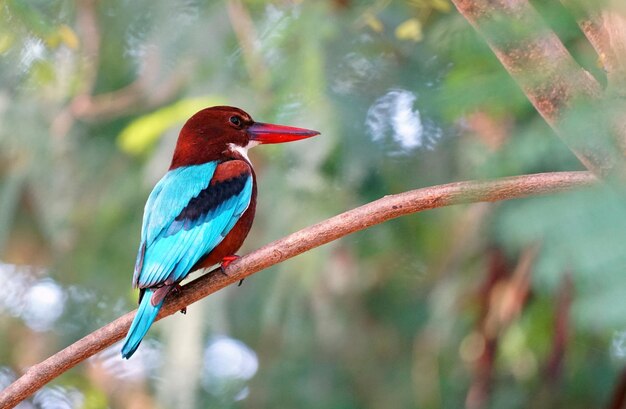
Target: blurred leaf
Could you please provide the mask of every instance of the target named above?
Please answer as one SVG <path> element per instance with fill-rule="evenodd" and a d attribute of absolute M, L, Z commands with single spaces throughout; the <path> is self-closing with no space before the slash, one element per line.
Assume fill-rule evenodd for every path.
<path fill-rule="evenodd" d="M 607 330 L 620 323 L 626 311 L 626 303 L 623 298 L 615 297 L 614 288 L 620 287 L 626 259 L 623 249 L 626 238 L 626 195 L 605 186 L 597 187 L 563 194 L 508 203 L 503 206 L 496 225 L 496 232 L 501 243 L 507 246 L 511 252 L 530 243 L 542 242 L 542 249 L 533 277 L 537 292 L 550 294 L 557 288 L 564 273 L 571 272 L 576 284 L 581 290 L 577 295 L 575 303 L 586 303 L 580 324 L 594 328 L 602 326 Z M 611 309 L 600 316 L 596 313 L 603 308 L 602 297 L 610 301 Z"/>
<path fill-rule="evenodd" d="M 118 137 L 118 144 L 123 151 L 135 155 L 139 155 L 146 152 L 158 139 L 167 129 L 185 121 L 192 115 L 198 111 L 209 106 L 218 105 L 223 103 L 224 99 L 216 96 L 208 96 L 210 97 L 190 98 L 181 100 L 171 105 L 137 118 L 125 127 L 120 133 Z"/>
<path fill-rule="evenodd" d="M 49 84 L 54 81 L 56 76 L 55 69 L 53 65 L 50 61 L 44 60 L 37 60 L 32 65 L 31 72 L 32 80 L 39 85 L 42 86 Z"/>
<path fill-rule="evenodd" d="M 430 4 L 432 8 L 441 12 L 447 13 L 451 11 L 452 7 L 449 1 L 447 0 L 430 0 Z"/>
<path fill-rule="evenodd" d="M 89 388 L 85 393 L 84 400 L 82 405 L 82 409 L 105 409 L 110 407 L 110 404 L 105 393 L 101 390 L 96 388 Z"/>
<path fill-rule="evenodd" d="M 395 33 L 396 37 L 401 40 L 410 40 L 416 42 L 421 41 L 423 37 L 422 26 L 421 22 L 416 18 L 412 18 L 407 20 L 402 23 L 396 28 Z"/>
<path fill-rule="evenodd" d="M 5 32 L 4 33 L 0 33 L 0 54 L 2 54 L 5 52 L 14 44 L 15 38 L 11 33 Z"/>
<path fill-rule="evenodd" d="M 452 7 L 448 0 L 408 0 L 408 3 L 419 9 L 431 10 L 435 10 L 441 12 L 446 13 L 451 11 Z"/>
<path fill-rule="evenodd" d="M 375 32 L 380 33 L 384 31 L 384 26 L 381 20 L 375 15 L 370 12 L 368 12 L 363 16 L 365 24 L 365 25 Z"/>
<path fill-rule="evenodd" d="M 50 36 L 47 41 L 49 45 L 56 48 L 61 44 L 64 44 L 72 50 L 76 50 L 78 47 L 80 42 L 75 32 L 67 25 L 63 24 L 64 25 L 59 26 L 55 34 Z"/>
<path fill-rule="evenodd" d="M 21 20 L 24 25 L 37 36 L 43 40 L 49 37 L 55 30 L 55 26 L 50 17 L 41 12 L 31 4 L 28 2 L 16 0 L 6 0 L 6 4 L 9 16 L 14 16 Z"/>

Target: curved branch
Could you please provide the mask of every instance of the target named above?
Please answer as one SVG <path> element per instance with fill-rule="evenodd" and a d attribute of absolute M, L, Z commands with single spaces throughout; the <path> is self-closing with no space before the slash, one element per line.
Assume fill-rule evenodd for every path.
<path fill-rule="evenodd" d="M 419 189 L 385 197 L 338 215 L 273 242 L 237 260 L 227 267 L 225 275 L 216 269 L 190 282 L 179 292 L 167 298 L 157 320 L 170 315 L 218 290 L 223 288 L 261 270 L 349 234 L 398 217 L 426 210 L 459 204 L 479 202 L 491 202 L 564 191 L 593 184 L 597 180 L 590 172 L 556 172 L 512 177 L 488 181 L 466 181 Z M 42 362 L 29 368 L 24 375 L 0 392 L 0 408 L 11 408 L 32 394 L 47 383 L 74 366 L 123 338 L 130 325 L 135 311 L 126 314 L 83 338 Z"/>

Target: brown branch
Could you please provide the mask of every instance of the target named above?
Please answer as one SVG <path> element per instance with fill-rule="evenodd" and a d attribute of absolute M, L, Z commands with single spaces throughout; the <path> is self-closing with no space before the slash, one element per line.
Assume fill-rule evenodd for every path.
<path fill-rule="evenodd" d="M 81 81 L 78 85 L 78 91 L 68 104 L 60 110 L 53 120 L 50 127 L 51 135 L 59 140 L 65 137 L 75 124 L 76 120 L 91 121 L 105 121 L 128 115 L 134 112 L 150 110 L 166 103 L 182 90 L 187 81 L 187 74 L 190 70 L 190 62 L 186 61 L 179 62 L 177 67 L 167 78 L 160 78 L 159 71 L 162 66 L 162 57 L 158 51 L 150 48 L 145 53 L 142 64 L 143 68 L 136 79 L 131 83 L 119 89 L 95 95 L 93 93 L 98 73 L 98 65 L 101 59 L 100 52 L 101 33 L 97 15 L 97 0 L 82 0 L 77 3 L 77 24 L 82 44 L 82 57 L 83 63 Z"/>
<path fill-rule="evenodd" d="M 556 301 L 552 347 L 545 369 L 545 376 L 548 385 L 553 386 L 562 379 L 562 375 L 565 354 L 570 333 L 570 322 L 571 308 L 573 299 L 574 285 L 571 273 L 567 271 L 562 278 Z"/>
<path fill-rule="evenodd" d="M 484 346 L 480 355 L 474 363 L 472 384 L 468 390 L 465 403 L 466 409 L 479 409 L 488 406 L 492 388 L 494 370 L 500 342 L 501 335 L 521 313 L 526 304 L 530 294 L 530 275 L 539 250 L 539 245 L 530 245 L 520 254 L 516 267 L 511 271 L 500 248 L 491 249 L 491 260 L 485 282 L 479 294 L 480 312 L 476 333 L 484 342 Z"/>
<path fill-rule="evenodd" d="M 172 99 L 184 86 L 187 80 L 187 74 L 190 70 L 187 61 L 179 62 L 177 69 L 166 78 L 159 79 L 158 67 L 162 66 L 160 53 L 155 50 L 148 50 L 144 57 L 144 68 L 136 80 L 123 88 L 106 93 L 95 95 L 85 94 L 76 96 L 68 106 L 69 112 L 74 118 L 87 121 L 95 121 L 110 120 L 133 112 L 152 109 L 161 105 Z"/>
<path fill-rule="evenodd" d="M 100 58 L 100 53 L 101 33 L 98 18 L 98 5 L 96 0 L 81 0 L 76 3 L 77 9 L 76 23 L 78 28 L 82 44 L 82 54 L 84 58 L 84 63 L 82 81 L 79 85 L 80 89 L 79 94 L 91 95 L 94 89 L 96 83 Z"/>
<path fill-rule="evenodd" d="M 338 239 L 349 234 L 401 216 L 426 210 L 459 204 L 479 202 L 491 202 L 564 191 L 594 184 L 597 179 L 589 172 L 556 172 L 506 178 L 490 181 L 466 181 L 424 188 L 388 196 L 338 215 L 273 242 L 243 257 L 230 265 L 223 275 L 218 268 L 190 282 L 179 292 L 167 298 L 157 320 L 170 315 L 218 290 L 223 288 L 261 270 L 293 257 L 306 251 Z M 29 368 L 26 373 L 0 393 L 0 408 L 12 408 L 47 383 L 74 366 L 123 338 L 134 315 L 130 312 L 79 340 L 46 360 Z"/>
<path fill-rule="evenodd" d="M 615 145 L 615 141 L 624 140 L 621 136 L 614 135 L 615 129 L 609 129 L 602 115 L 595 115 L 593 123 L 584 131 L 580 129 L 580 117 L 575 114 L 583 104 L 600 101 L 601 87 L 593 77 L 576 63 L 561 41 L 527 0 L 452 0 L 459 11 L 485 39 L 506 70 L 519 85 L 535 108 L 589 170 L 600 176 L 626 175 L 626 161 Z"/>
<path fill-rule="evenodd" d="M 80 59 L 80 75 L 75 75 L 79 82 L 77 82 L 77 94 L 72 98 L 73 100 L 89 98 L 93 91 L 97 79 L 98 69 L 100 61 L 100 49 L 101 34 L 97 14 L 97 7 L 96 0 L 83 0 L 76 2 L 76 18 L 77 34 L 81 40 Z M 62 141 L 68 134 L 70 130 L 74 125 L 76 119 L 72 112 L 71 103 L 61 109 L 51 122 L 50 133 L 57 141 Z"/>
<path fill-rule="evenodd" d="M 623 114 L 624 110 L 624 99 L 626 95 L 626 6 L 622 0 L 609 0 L 594 2 L 583 0 L 561 0 L 561 2 L 573 12 L 577 18 L 580 27 L 598 55 L 599 61 L 606 72 L 607 78 L 607 84 L 605 92 L 606 106 L 615 112 L 611 119 L 612 130 L 622 152 L 626 152 L 626 119 Z"/>
<path fill-rule="evenodd" d="M 607 406 L 608 409 L 623 409 L 626 405 L 626 367 L 623 367 L 619 375 L 615 386 L 612 393 L 611 399 Z"/>
<path fill-rule="evenodd" d="M 471 383 L 466 394 L 465 409 L 479 409 L 487 406 L 491 392 L 492 387 L 493 373 L 499 341 L 495 325 L 488 325 L 488 318 L 490 314 L 490 306 L 494 292 L 510 272 L 504 254 L 498 247 L 489 248 L 487 272 L 477 296 L 479 315 L 473 336 L 479 337 L 483 344 L 482 350 L 473 363 Z"/>
<path fill-rule="evenodd" d="M 256 32 L 255 27 L 249 12 L 241 0 L 230 0 L 226 4 L 231 26 L 238 40 L 242 53 L 245 66 L 255 88 L 261 92 L 267 92 L 268 90 L 271 78 L 270 73 L 261 54 L 255 47 L 255 42 L 259 37 Z"/>
<path fill-rule="evenodd" d="M 626 10 L 622 0 L 616 0 L 593 2 L 586 0 L 562 0 L 560 1 L 576 15 L 579 25 L 587 38 L 596 51 L 603 68 L 606 70 L 609 88 L 623 96 L 626 91 Z"/>

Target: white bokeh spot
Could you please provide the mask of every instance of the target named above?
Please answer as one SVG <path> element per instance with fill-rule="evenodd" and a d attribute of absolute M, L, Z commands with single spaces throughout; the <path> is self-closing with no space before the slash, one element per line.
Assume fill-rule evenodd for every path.
<path fill-rule="evenodd" d="M 418 109 L 413 108 L 418 96 L 407 90 L 395 89 L 388 92 L 374 102 L 367 112 L 365 123 L 373 141 L 379 143 L 391 143 L 388 153 L 392 155 L 407 154 L 419 148 L 433 149 L 437 140 L 442 136 L 442 131 L 430 121 L 424 121 Z"/>

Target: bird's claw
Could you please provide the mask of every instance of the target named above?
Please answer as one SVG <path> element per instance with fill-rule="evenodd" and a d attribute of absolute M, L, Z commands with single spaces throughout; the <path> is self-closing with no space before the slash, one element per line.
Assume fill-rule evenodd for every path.
<path fill-rule="evenodd" d="M 234 261 L 240 258 L 240 256 L 236 255 L 232 255 L 230 256 L 225 256 L 222 260 L 220 267 L 222 271 L 225 275 L 228 275 L 225 271 L 226 268 Z"/>
<path fill-rule="evenodd" d="M 225 269 L 234 261 L 240 258 L 240 256 L 236 255 L 233 255 L 229 256 L 225 256 L 222 260 L 220 267 L 221 271 L 224 275 L 229 276 Z M 245 279 L 241 279 L 238 284 L 238 286 L 241 286 L 244 280 Z"/>

